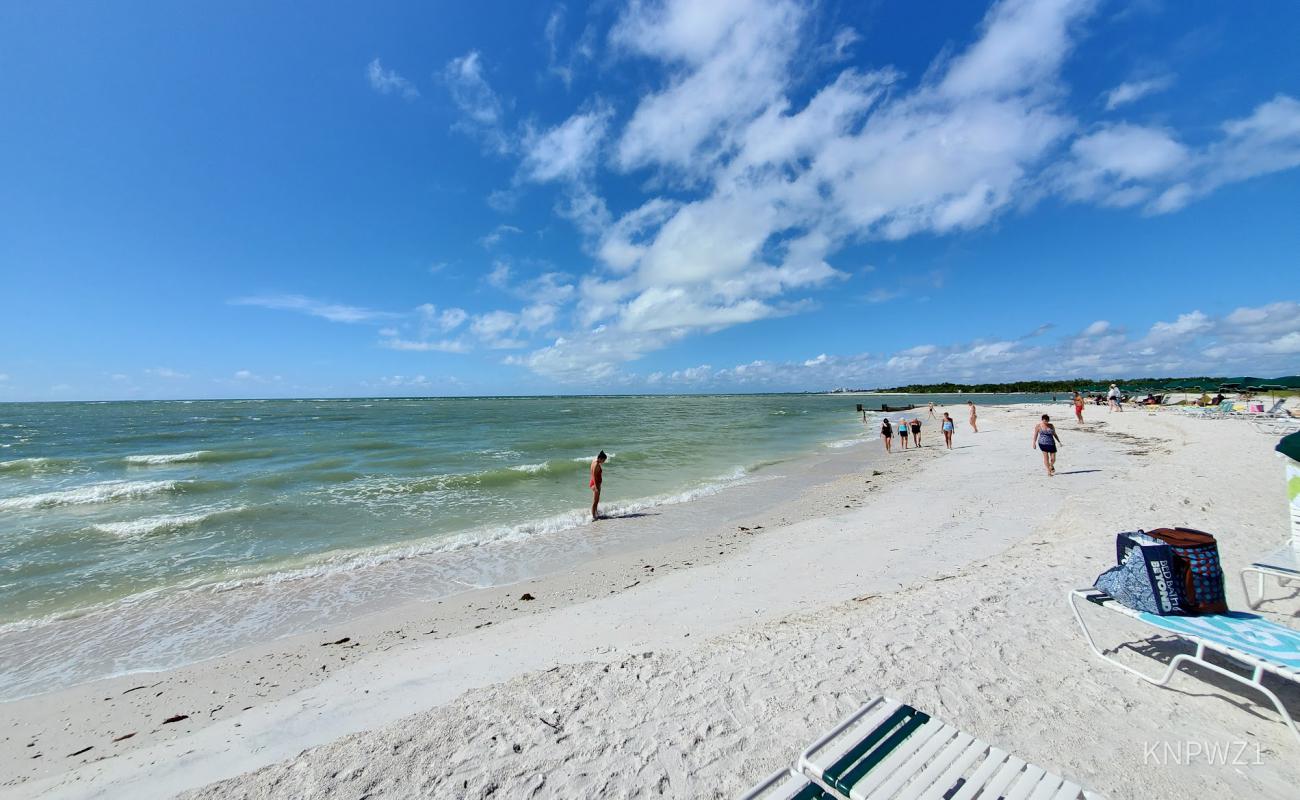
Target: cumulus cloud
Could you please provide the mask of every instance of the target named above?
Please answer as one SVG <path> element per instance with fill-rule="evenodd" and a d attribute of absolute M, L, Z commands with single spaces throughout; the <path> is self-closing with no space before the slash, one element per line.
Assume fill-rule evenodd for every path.
<path fill-rule="evenodd" d="M 367 74 L 370 85 L 373 89 L 381 94 L 396 94 L 408 100 L 413 100 L 419 96 L 419 91 L 410 81 L 393 70 L 383 68 L 379 58 L 374 58 L 367 67 Z"/>
<path fill-rule="evenodd" d="M 1200 374 L 1223 375 L 1244 373 L 1270 377 L 1300 368 L 1300 303 L 1280 302 L 1258 307 L 1240 308 L 1218 318 L 1196 310 L 1179 315 L 1173 322 L 1154 322 L 1145 335 L 1127 336 L 1102 320 L 1085 329 L 1090 338 L 1063 336 L 1053 342 L 988 340 L 937 345 L 919 345 L 888 353 L 823 354 L 802 361 L 776 362 L 760 360 L 720 369 L 704 366 L 688 371 L 661 371 L 629 382 L 660 388 L 720 389 L 781 388 L 796 390 L 842 387 L 880 388 L 917 382 L 955 381 L 976 382 L 1004 380 L 1133 377 Z"/>
<path fill-rule="evenodd" d="M 1091 2 L 1003 2 L 988 13 L 976 42 L 949 61 L 940 61 L 916 87 L 902 91 L 899 72 L 887 68 L 872 72 L 844 69 L 800 107 L 791 102 L 793 63 L 802 41 L 805 6 L 786 0 L 753 0 L 734 4 L 703 4 L 680 1 L 631 5 L 610 34 L 611 45 L 627 56 L 656 61 L 668 74 L 664 85 L 642 98 L 615 142 L 614 167 L 626 171 L 641 169 L 688 186 L 705 185 L 694 197 L 660 195 L 621 215 L 610 214 L 598 196 L 584 194 L 571 217 L 588 235 L 600 269 L 579 282 L 580 322 L 587 326 L 521 361 L 557 379 L 580 379 L 585 372 L 607 375 L 647 352 L 690 335 L 785 314 L 810 306 L 789 295 L 848 278 L 828 261 L 847 241 L 864 238 L 899 239 L 922 232 L 943 233 L 980 227 L 1008 208 L 1032 176 L 1032 169 L 1072 130 L 1073 121 L 1057 109 L 1056 72 L 1070 48 L 1070 32 L 1091 7 Z"/>
<path fill-rule="evenodd" d="M 1248 117 L 1223 122 L 1217 138 L 1197 148 L 1183 143 L 1168 129 L 1122 123 L 1105 126 L 1075 140 L 1071 147 L 1072 158 L 1057 168 L 1057 185 L 1068 199 L 1118 206 L 1142 205 L 1148 214 L 1171 213 L 1225 185 L 1300 166 L 1300 101 L 1285 94 L 1257 106 Z"/>
<path fill-rule="evenodd" d="M 576 114 L 564 122 L 546 131 L 539 131 L 529 128 L 525 133 L 522 144 L 523 156 L 521 168 L 523 177 L 528 181 L 543 182 L 565 179 L 576 180 L 588 174 L 593 167 L 598 148 L 605 136 L 612 110 L 608 108 L 600 108 L 589 112 Z"/>
<path fill-rule="evenodd" d="M 582 383 L 613 380 L 644 355 L 696 335 L 811 309 L 810 293 L 850 278 L 834 259 L 848 245 L 975 230 L 1048 197 L 1159 214 L 1172 212 L 1226 184 L 1300 165 L 1300 102 L 1281 94 L 1199 142 L 1165 126 L 1119 121 L 1083 123 L 1066 106 L 1070 90 L 1060 74 L 1098 3 L 1094 0 L 1002 0 L 992 5 L 969 40 L 943 52 L 917 77 L 890 68 L 835 67 L 859 38 L 854 30 L 840 28 L 822 42 L 808 19 L 811 6 L 799 0 L 738 0 L 726 3 L 638 0 L 624 7 L 606 38 L 614 63 L 633 64 L 647 76 L 645 90 L 625 117 L 597 97 L 580 100 L 577 112 L 550 127 L 527 124 L 513 136 L 505 134 L 504 104 L 488 83 L 477 51 L 450 62 L 444 74 L 466 125 L 519 157 L 512 193 L 545 183 L 559 183 L 557 213 L 574 224 L 593 263 L 582 275 L 552 281 L 555 296 L 528 297 L 523 261 L 497 261 L 488 283 L 523 300 L 522 307 L 474 314 L 466 334 L 488 348 L 521 349 L 544 335 L 549 343 L 506 359 L 552 379 Z M 1095 352 L 1046 348 L 1042 334 L 1028 341 L 976 341 L 948 352 L 892 354 L 874 362 L 902 370 L 942 365 L 972 369 L 1010 363 L 1029 354 L 1055 355 L 1073 364 L 1102 363 L 1095 347 L 1120 347 L 1129 335 L 1098 322 L 1083 332 Z M 1105 97 L 1111 111 L 1158 90 L 1171 78 L 1151 77 L 1113 88 Z M 643 179 L 641 196 L 601 197 L 601 168 Z M 548 17 L 545 36 L 554 70 L 566 19 L 561 8 Z M 1163 352 L 1157 340 L 1195 322 L 1175 320 L 1145 334 L 1142 348 Z M 746 381 L 775 368 L 767 362 L 743 366 Z M 834 74 L 810 84 L 810 62 Z M 881 302 L 898 295 L 877 288 L 862 299 Z M 829 356 L 820 369 L 848 369 L 848 361 Z M 499 244 L 505 225 L 483 240 L 489 246 Z M 572 72 L 556 73 L 568 86 Z"/>

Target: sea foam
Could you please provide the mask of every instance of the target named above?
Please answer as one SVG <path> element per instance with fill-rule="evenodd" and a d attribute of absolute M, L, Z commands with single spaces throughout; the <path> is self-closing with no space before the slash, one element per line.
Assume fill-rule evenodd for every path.
<path fill-rule="evenodd" d="M 203 460 L 212 452 L 205 450 L 174 454 L 131 455 L 124 458 L 125 463 L 135 465 L 162 465 L 176 463 L 194 462 Z"/>
<path fill-rule="evenodd" d="M 69 489 L 0 499 L 0 510 L 24 510 L 48 508 L 61 506 L 98 504 L 122 499 L 137 498 L 173 491 L 182 486 L 182 482 L 165 480 L 161 481 L 114 481 L 88 485 Z"/>

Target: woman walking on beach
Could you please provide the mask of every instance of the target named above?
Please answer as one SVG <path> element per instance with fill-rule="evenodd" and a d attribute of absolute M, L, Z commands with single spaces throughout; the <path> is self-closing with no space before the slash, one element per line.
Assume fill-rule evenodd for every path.
<path fill-rule="evenodd" d="M 913 440 L 917 448 L 921 447 L 920 434 L 922 424 L 919 417 L 914 417 L 910 423 Z"/>
<path fill-rule="evenodd" d="M 1060 440 L 1054 426 L 1050 421 L 1049 415 L 1043 414 L 1040 422 L 1034 428 L 1033 446 L 1041 451 L 1044 465 L 1049 476 L 1054 476 L 1056 455 Z"/>
<path fill-rule="evenodd" d="M 1081 394 L 1076 391 L 1073 397 L 1073 405 L 1077 420 L 1080 424 L 1084 421 L 1083 416 L 1084 400 Z"/>
<path fill-rule="evenodd" d="M 968 401 L 969 411 L 969 423 L 973 432 L 978 432 L 976 407 L 973 401 Z"/>
<path fill-rule="evenodd" d="M 950 450 L 952 449 L 952 440 L 955 424 L 948 412 L 944 412 L 941 427 L 946 447 Z"/>
<path fill-rule="evenodd" d="M 892 453 L 892 440 L 893 434 L 892 425 L 887 417 L 882 420 L 881 434 L 887 453 Z"/>
<path fill-rule="evenodd" d="M 902 449 L 908 449 L 909 445 L 909 430 L 907 421 L 904 417 L 899 419 L 896 425 Z"/>
<path fill-rule="evenodd" d="M 593 490 L 593 502 L 591 507 L 592 521 L 599 520 L 598 508 L 603 480 L 603 464 L 607 458 L 606 453 L 602 450 L 598 454 L 591 464 L 589 488 Z"/>

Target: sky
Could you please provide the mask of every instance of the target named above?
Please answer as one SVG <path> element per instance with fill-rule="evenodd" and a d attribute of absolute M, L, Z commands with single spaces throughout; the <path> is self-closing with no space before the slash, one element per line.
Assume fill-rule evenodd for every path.
<path fill-rule="evenodd" d="M 824 390 L 937 381 L 1206 374 L 1274 376 L 1300 373 L 1300 72 L 1294 64 L 1300 5 L 1281 2 L 1002 0 L 994 3 L 633 0 L 590 3 L 49 2 L 0 5 L 0 400 Z"/>

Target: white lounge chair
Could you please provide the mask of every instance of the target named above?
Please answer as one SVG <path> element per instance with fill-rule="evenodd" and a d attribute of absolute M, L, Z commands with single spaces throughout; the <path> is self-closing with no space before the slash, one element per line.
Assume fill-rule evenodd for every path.
<path fill-rule="evenodd" d="M 1290 541 L 1279 549 L 1252 563 L 1242 570 L 1243 588 L 1247 603 L 1253 610 L 1264 600 L 1266 577 L 1273 576 L 1280 586 L 1287 587 L 1300 582 L 1300 463 L 1283 455 L 1286 462 L 1285 476 L 1290 508 Z M 1258 590 L 1256 599 L 1251 601 L 1248 574 L 1256 574 L 1258 578 Z"/>
<path fill-rule="evenodd" d="M 746 800 L 883 800 L 890 798 L 946 798 L 950 800 L 1050 798 L 1054 800 L 1096 799 L 1100 796 L 977 739 L 914 708 L 883 697 L 874 697 L 802 752 L 796 770 L 775 773 L 742 797 Z"/>
<path fill-rule="evenodd" d="M 1300 732 L 1288 711 L 1274 692 L 1262 685 L 1263 676 L 1268 673 L 1300 684 L 1300 632 L 1252 614 L 1237 612 L 1189 617 L 1181 616 L 1161 616 L 1128 608 L 1100 590 L 1089 588 L 1069 592 L 1068 600 L 1089 646 L 1097 656 L 1155 685 L 1166 686 L 1179 667 L 1185 663 L 1197 665 L 1255 690 L 1267 697 L 1296 738 L 1300 741 Z M 1151 677 L 1105 653 L 1097 646 L 1080 610 L 1079 601 L 1116 612 L 1144 623 L 1166 635 L 1176 636 L 1195 645 L 1195 654 L 1181 653 L 1173 657 L 1160 677 Z M 1240 662 L 1251 670 L 1248 677 L 1206 660 L 1206 651 L 1215 652 Z"/>

